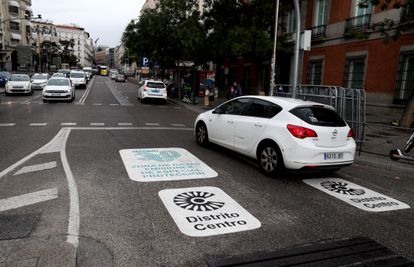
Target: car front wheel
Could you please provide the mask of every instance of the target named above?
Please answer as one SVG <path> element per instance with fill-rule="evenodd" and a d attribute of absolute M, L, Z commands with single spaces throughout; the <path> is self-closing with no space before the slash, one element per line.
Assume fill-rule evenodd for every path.
<path fill-rule="evenodd" d="M 257 157 L 258 157 L 258 161 L 261 171 L 265 174 L 269 176 L 273 176 L 278 173 L 280 173 L 283 169 L 283 161 L 282 156 L 279 149 L 277 145 L 270 142 L 266 142 L 259 147 Z"/>
<path fill-rule="evenodd" d="M 206 126 L 203 122 L 201 122 L 197 124 L 196 129 L 196 140 L 199 145 L 205 146 L 209 143 L 208 138 L 208 134 Z"/>

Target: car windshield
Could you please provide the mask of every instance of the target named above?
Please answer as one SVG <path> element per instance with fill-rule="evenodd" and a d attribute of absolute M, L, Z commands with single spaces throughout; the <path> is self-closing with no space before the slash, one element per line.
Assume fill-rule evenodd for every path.
<path fill-rule="evenodd" d="M 47 79 L 47 75 L 45 74 L 37 74 L 33 75 L 32 79 L 37 80 L 37 79 L 42 80 L 43 80 Z"/>
<path fill-rule="evenodd" d="M 0 77 L 8 77 L 6 78 L 10 77 L 11 74 L 8 72 L 0 72 Z"/>
<path fill-rule="evenodd" d="M 51 76 L 54 77 L 64 77 L 66 76 L 62 73 L 55 73 Z"/>
<path fill-rule="evenodd" d="M 165 85 L 163 83 L 155 82 L 147 82 L 146 86 L 150 88 L 159 88 L 157 89 L 165 88 Z"/>
<path fill-rule="evenodd" d="M 71 74 L 70 72 L 70 77 L 73 78 L 84 78 L 85 76 L 85 74 L 83 73 L 72 72 Z"/>
<path fill-rule="evenodd" d="M 30 81 L 30 79 L 28 75 L 13 75 L 10 77 L 10 81 Z"/>
<path fill-rule="evenodd" d="M 70 86 L 70 82 L 66 79 L 50 79 L 47 84 L 49 86 Z"/>

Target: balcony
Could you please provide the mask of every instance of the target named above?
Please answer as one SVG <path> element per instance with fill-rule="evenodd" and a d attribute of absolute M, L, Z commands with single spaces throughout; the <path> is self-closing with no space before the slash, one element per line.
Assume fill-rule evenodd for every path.
<path fill-rule="evenodd" d="M 364 14 L 366 15 L 362 15 L 346 19 L 344 34 L 346 34 L 354 32 L 359 32 L 364 31 L 370 28 L 371 20 L 371 14 Z"/>
<path fill-rule="evenodd" d="M 321 26 L 316 26 L 311 28 L 312 32 L 312 39 L 321 39 L 326 37 L 326 25 L 319 25 Z"/>

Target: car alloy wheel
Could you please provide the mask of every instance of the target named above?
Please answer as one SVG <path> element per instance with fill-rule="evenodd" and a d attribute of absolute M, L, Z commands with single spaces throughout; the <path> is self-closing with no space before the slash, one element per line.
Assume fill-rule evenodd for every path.
<path fill-rule="evenodd" d="M 260 167 L 263 173 L 267 175 L 271 175 L 275 174 L 279 171 L 281 171 L 283 163 L 282 162 L 282 158 L 278 148 L 275 144 L 267 143 L 263 145 L 262 145 L 259 151 L 258 155 L 258 159 Z"/>
<path fill-rule="evenodd" d="M 196 140 L 198 144 L 204 146 L 208 144 L 208 136 L 207 129 L 204 123 L 202 122 L 201 122 L 197 124 L 196 129 Z"/>

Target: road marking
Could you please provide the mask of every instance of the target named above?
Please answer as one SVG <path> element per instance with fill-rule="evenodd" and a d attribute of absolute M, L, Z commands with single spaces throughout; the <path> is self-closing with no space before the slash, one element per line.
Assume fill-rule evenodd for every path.
<path fill-rule="evenodd" d="M 75 103 L 75 105 L 84 105 L 84 103 L 82 102 L 79 102 Z"/>
<path fill-rule="evenodd" d="M 305 179 L 303 182 L 315 188 L 341 200 L 362 210 L 372 212 L 379 212 L 403 209 L 407 209 L 411 207 L 404 203 L 384 195 L 345 180 L 338 178 L 322 178 L 320 179 Z"/>
<path fill-rule="evenodd" d="M 166 189 L 159 192 L 158 194 L 166 208 L 181 232 L 188 236 L 197 237 L 210 236 L 244 231 L 253 230 L 261 227 L 261 222 L 252 215 L 223 191 L 216 187 L 197 187 L 193 188 Z"/>
<path fill-rule="evenodd" d="M 176 127 L 185 127 L 185 125 L 183 124 L 171 124 L 171 126 Z"/>
<path fill-rule="evenodd" d="M 207 165 L 185 149 L 179 148 L 152 148 L 150 149 L 124 149 L 119 151 L 121 157 L 130 179 L 135 181 L 142 182 L 166 181 L 175 180 L 201 179 L 218 177 L 217 173 Z"/>
<path fill-rule="evenodd" d="M 134 124 L 130 123 L 118 123 L 119 126 L 131 126 Z"/>
<path fill-rule="evenodd" d="M 57 188 L 54 188 L 50 189 L 39 191 L 18 196 L 16 196 L 5 199 L 0 200 L 0 212 L 11 210 L 26 206 L 35 204 L 46 201 L 51 200 L 58 198 L 58 190 Z"/>
<path fill-rule="evenodd" d="M 105 126 L 105 123 L 90 123 L 90 126 Z"/>
<path fill-rule="evenodd" d="M 30 123 L 29 126 L 36 127 L 40 127 L 47 126 L 47 123 Z"/>
<path fill-rule="evenodd" d="M 93 77 L 87 88 L 81 98 L 78 102 L 79 103 L 83 103 L 85 102 L 87 97 L 89 94 L 95 80 L 95 78 Z"/>
<path fill-rule="evenodd" d="M 9 127 L 14 126 L 17 124 L 15 123 L 0 123 L 0 127 Z"/>
<path fill-rule="evenodd" d="M 24 167 L 15 173 L 14 176 L 19 175 L 26 173 L 36 172 L 39 171 L 55 168 L 57 165 L 56 161 L 46 163 L 33 165 Z"/>
<path fill-rule="evenodd" d="M 109 81 L 106 81 L 106 84 L 110 90 L 110 91 L 114 97 L 119 103 L 122 106 L 133 106 L 133 105 L 128 99 L 128 97 L 123 95 L 122 92 L 121 92 L 113 87 Z"/>
<path fill-rule="evenodd" d="M 77 124 L 78 123 L 70 122 L 64 122 L 59 125 L 64 126 L 76 126 Z"/>
<path fill-rule="evenodd" d="M 160 124 L 158 123 L 145 123 L 146 126 L 160 126 Z"/>
<path fill-rule="evenodd" d="M 110 106 L 119 106 L 119 104 L 112 104 L 114 103 L 110 104 Z"/>

